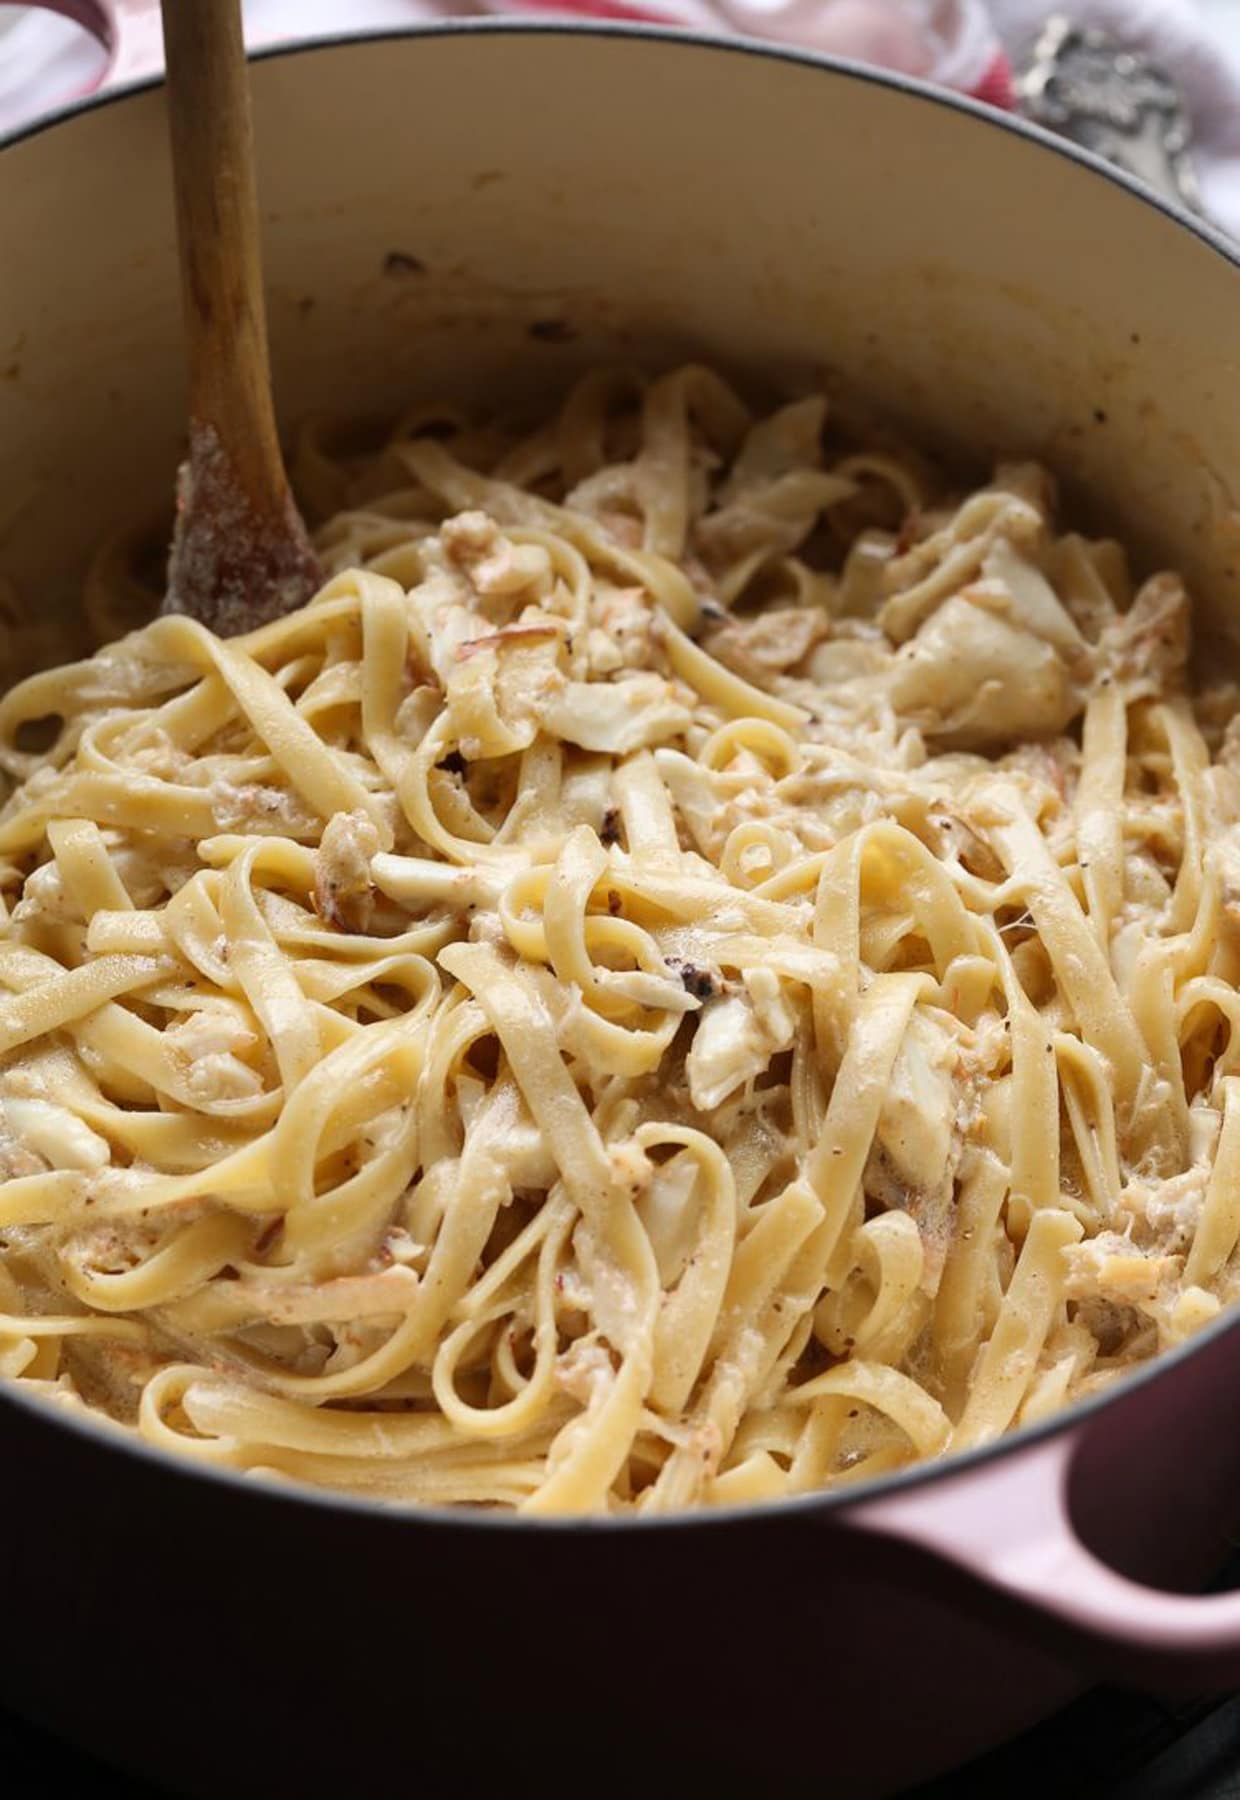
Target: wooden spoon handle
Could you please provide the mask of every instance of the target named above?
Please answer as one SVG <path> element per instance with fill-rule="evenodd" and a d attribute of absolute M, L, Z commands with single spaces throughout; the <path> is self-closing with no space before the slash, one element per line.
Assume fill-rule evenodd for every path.
<path fill-rule="evenodd" d="M 274 417 L 260 259 L 252 132 L 240 0 L 161 0 L 188 360 L 191 419 L 211 427 L 229 454 L 238 483 L 258 519 L 285 518 L 288 490 Z"/>
<path fill-rule="evenodd" d="M 170 556 L 164 612 L 185 612 L 223 636 L 245 632 L 308 601 L 322 577 L 288 487 L 275 426 L 261 273 L 253 148 L 240 0 L 161 0 L 190 388 L 189 454 L 178 475 L 177 521 Z"/>

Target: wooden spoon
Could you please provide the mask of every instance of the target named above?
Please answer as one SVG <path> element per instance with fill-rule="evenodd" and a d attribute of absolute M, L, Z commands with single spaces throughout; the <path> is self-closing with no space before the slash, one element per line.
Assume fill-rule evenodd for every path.
<path fill-rule="evenodd" d="M 176 521 L 163 611 L 189 614 L 222 636 L 243 632 L 304 604 L 322 580 L 307 534 L 291 495 L 276 433 L 260 263 L 254 159 L 240 0 L 162 0 L 168 102 L 189 378 L 189 454 L 178 475 Z"/>

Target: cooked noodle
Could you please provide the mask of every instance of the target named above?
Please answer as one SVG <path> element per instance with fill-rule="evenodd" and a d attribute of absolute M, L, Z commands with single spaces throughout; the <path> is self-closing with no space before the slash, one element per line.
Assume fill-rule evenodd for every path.
<path fill-rule="evenodd" d="M 589 377 L 532 437 L 423 413 L 367 458 L 333 454 L 331 433 L 306 436 L 299 481 L 331 518 L 317 538 L 331 577 L 312 605 L 247 637 L 223 642 L 184 617 L 164 617 L 81 663 L 27 679 L 0 704 L 0 759 L 17 786 L 0 815 L 0 1373 L 63 1404 L 100 1410 L 183 1457 L 401 1500 L 560 1511 L 655 1511 L 805 1493 L 983 1442 L 1079 1397 L 1200 1326 L 1236 1293 L 1240 1215 L 1239 748 L 1231 689 L 1189 692 L 1187 596 L 1169 573 L 1132 590 L 1119 548 L 1059 530 L 1047 476 L 1024 464 L 961 496 L 913 456 L 839 435 L 816 397 L 756 419 L 713 374 L 689 368 L 647 385 L 623 374 Z"/>

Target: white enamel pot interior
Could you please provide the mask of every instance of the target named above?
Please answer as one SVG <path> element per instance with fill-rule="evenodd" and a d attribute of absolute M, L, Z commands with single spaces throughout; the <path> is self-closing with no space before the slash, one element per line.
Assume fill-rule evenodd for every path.
<path fill-rule="evenodd" d="M 1240 276 L 1223 242 L 1036 134 L 915 87 L 788 55 L 632 31 L 499 25 L 314 47 L 257 61 L 253 81 L 277 400 L 286 425 L 313 411 L 390 414 L 417 398 L 560 391 L 574 370 L 603 358 L 704 358 L 770 389 L 823 379 L 981 470 L 999 453 L 1045 459 L 1087 521 L 1117 528 L 1147 557 L 1187 572 L 1208 630 L 1226 648 L 1240 619 L 1240 525 L 1231 485 L 1240 471 Z M 1129 1420 L 1106 1431 L 1087 1420 L 967 1468 L 841 1506 L 796 1510 L 778 1542 L 796 1543 L 820 1582 L 847 1582 L 848 1544 L 927 1551 L 958 1585 L 940 1626 L 958 1650 L 956 1670 L 920 1675 L 925 1728 L 899 1734 L 875 1689 L 884 1632 L 871 1620 L 847 1691 L 868 1725 L 864 1754 L 835 1765 L 857 1790 L 877 1791 L 993 1737 L 1072 1688 L 1082 1656 L 1145 1678 L 1240 1678 L 1240 1615 L 1159 1609 L 1133 1577 L 1188 1580 L 1240 1510 L 1225 1503 L 1233 1463 L 1210 1463 L 1211 1493 L 1186 1512 L 1204 1548 L 1175 1564 L 1150 1549 L 1176 1499 L 1176 1391 L 1205 1406 L 1199 1351 L 1089 1419 Z M 92 550 L 111 530 L 166 505 L 184 428 L 180 328 L 161 92 L 111 99 L 9 144 L 0 159 L 0 572 L 25 606 L 61 620 L 66 651 L 81 639 L 80 579 Z M 342 1544 L 365 1527 L 366 1508 L 241 1498 L 239 1485 L 173 1476 L 4 1400 L 0 1430 L 49 1468 L 97 1454 L 117 1492 L 166 1490 L 168 1507 L 287 1509 Z M 1126 1528 L 1112 1579 L 1077 1542 L 1068 1513 L 1075 1478 L 1096 1521 L 1107 1514 L 1106 1458 L 1132 1483 L 1137 1453 L 1153 1468 L 1148 1530 Z M 637 1580 L 659 1534 L 640 1529 L 606 1557 Z M 73 1531 L 58 1488 L 21 1463 L 33 1504 Z M 891 1629 L 934 1637 L 935 1613 L 889 1597 Z M 45 1713 L 64 1650 L 49 1641 L 43 1690 L 32 1675 L 29 1704 Z M 1237 1356 L 1222 1332 L 1205 1349 L 1228 1374 Z M 973 1624 L 954 1616 L 968 1585 L 982 1595 Z M 1158 1416 L 1163 1447 L 1144 1441 L 1140 1418 Z M 754 1524 L 751 1542 L 771 1547 L 776 1528 Z M 73 1727 L 91 1736 L 94 1716 L 84 1701 Z M 5 1565 L 10 1596 L 24 1578 L 15 1560 Z M 960 1702 L 966 1668 L 979 1718 Z M 435 1520 L 446 1546 L 466 1527 Z M 567 1545 L 551 1528 L 526 1541 Z"/>

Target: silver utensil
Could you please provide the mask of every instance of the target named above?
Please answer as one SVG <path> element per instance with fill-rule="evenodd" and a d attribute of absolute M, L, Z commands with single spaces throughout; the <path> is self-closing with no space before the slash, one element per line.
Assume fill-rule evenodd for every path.
<path fill-rule="evenodd" d="M 1182 96 L 1173 80 L 1155 64 L 1097 29 L 1080 27 L 1060 13 L 1047 22 L 1036 43 L 1029 68 L 1017 79 L 1016 92 L 1021 111 L 1028 117 L 1101 156 L 1183 206 L 1201 211 L 1200 194 L 1190 155 L 1191 125 Z"/>

